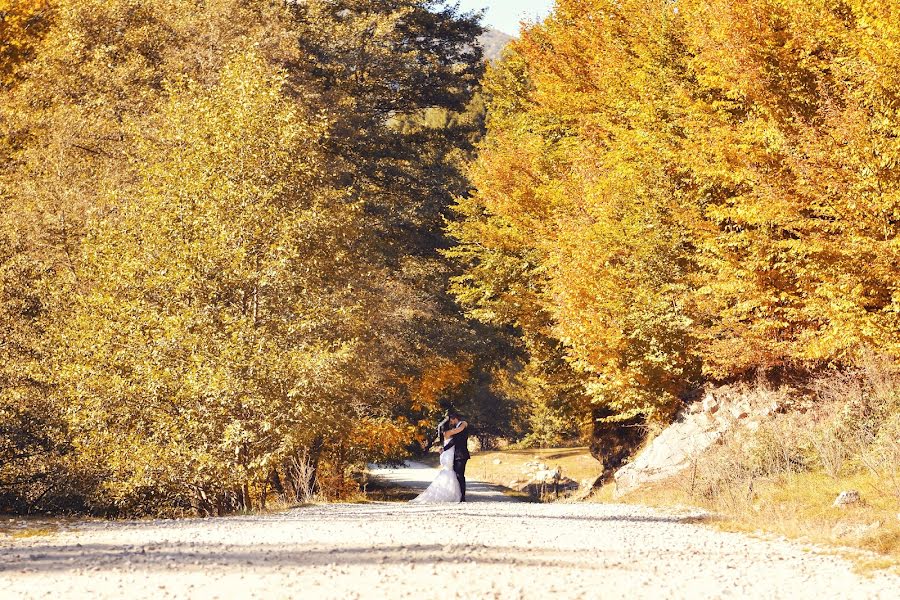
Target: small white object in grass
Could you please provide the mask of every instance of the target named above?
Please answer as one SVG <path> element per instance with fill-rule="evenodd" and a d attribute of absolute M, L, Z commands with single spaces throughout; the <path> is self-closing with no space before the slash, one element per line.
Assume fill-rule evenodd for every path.
<path fill-rule="evenodd" d="M 493 464 L 498 465 L 502 464 L 502 463 L 501 459 L 497 458 L 493 460 Z"/>
<path fill-rule="evenodd" d="M 554 481 L 559 479 L 561 475 L 560 471 L 558 469 L 552 470 L 544 469 L 534 474 L 533 481 L 542 482 L 549 482 Z"/>
<path fill-rule="evenodd" d="M 860 492 L 856 490 L 848 490 L 840 493 L 835 500 L 833 504 L 834 507 L 843 508 L 854 504 L 858 504 L 861 500 Z"/>

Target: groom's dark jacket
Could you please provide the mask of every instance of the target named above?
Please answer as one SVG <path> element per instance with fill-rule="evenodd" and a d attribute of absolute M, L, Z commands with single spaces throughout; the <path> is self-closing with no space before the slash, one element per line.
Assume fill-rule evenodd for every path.
<path fill-rule="evenodd" d="M 471 426 L 467 424 L 466 428 L 452 437 L 449 444 L 445 447 L 455 447 L 454 461 L 470 460 L 470 454 L 468 448 L 468 443 L 469 431 Z M 448 427 L 453 428 L 448 425 Z"/>

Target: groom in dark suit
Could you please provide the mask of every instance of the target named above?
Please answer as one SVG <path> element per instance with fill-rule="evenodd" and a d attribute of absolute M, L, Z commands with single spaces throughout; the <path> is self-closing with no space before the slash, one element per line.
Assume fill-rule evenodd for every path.
<path fill-rule="evenodd" d="M 456 474 L 460 487 L 461 493 L 461 497 L 460 502 L 465 502 L 466 490 L 465 470 L 467 461 L 471 458 L 467 445 L 469 433 L 468 423 L 462 420 L 461 415 L 455 411 L 450 411 L 448 415 L 447 423 L 446 427 L 451 428 L 446 432 L 452 435 L 451 445 L 455 448 L 454 457 L 453 469 Z"/>

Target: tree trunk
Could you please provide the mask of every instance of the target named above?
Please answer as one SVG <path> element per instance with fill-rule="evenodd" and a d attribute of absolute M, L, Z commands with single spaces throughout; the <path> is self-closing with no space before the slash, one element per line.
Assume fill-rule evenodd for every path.
<path fill-rule="evenodd" d="M 277 469 L 273 468 L 269 474 L 268 483 L 271 485 L 273 490 L 280 496 L 284 496 L 285 492 L 285 488 L 280 477 Z"/>
<path fill-rule="evenodd" d="M 240 490 L 241 511 L 248 512 L 252 510 L 252 499 L 250 495 L 249 484 L 244 482 Z"/>
<path fill-rule="evenodd" d="M 621 421 L 606 421 L 615 414 L 607 408 L 595 408 L 593 412 L 593 431 L 590 449 L 592 455 L 604 465 L 602 475 L 595 483 L 596 487 L 608 481 L 622 465 L 640 446 L 646 438 L 646 421 L 644 416 L 640 415 Z"/>

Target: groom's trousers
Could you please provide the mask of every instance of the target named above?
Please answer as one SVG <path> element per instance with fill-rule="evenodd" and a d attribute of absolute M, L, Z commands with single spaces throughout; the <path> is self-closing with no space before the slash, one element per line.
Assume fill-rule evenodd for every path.
<path fill-rule="evenodd" d="M 461 492 L 460 502 L 466 502 L 466 487 L 465 472 L 467 459 L 461 459 L 459 460 L 454 460 L 453 469 L 456 474 L 459 484 Z"/>

